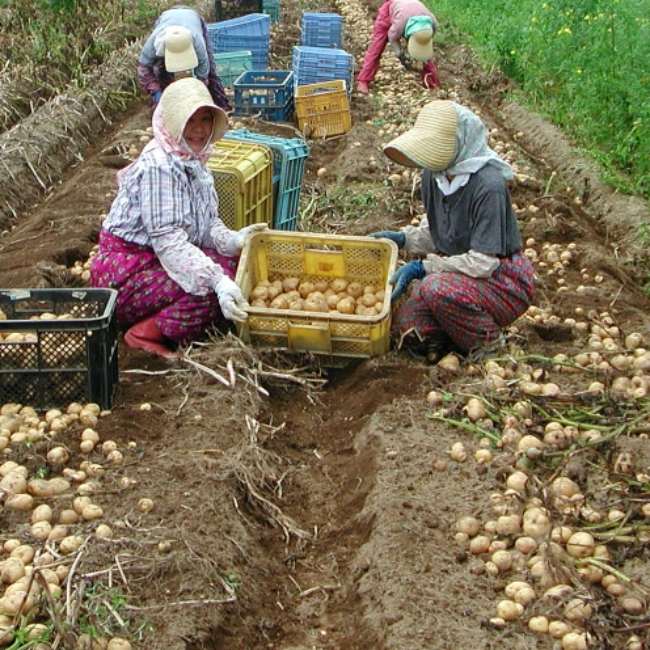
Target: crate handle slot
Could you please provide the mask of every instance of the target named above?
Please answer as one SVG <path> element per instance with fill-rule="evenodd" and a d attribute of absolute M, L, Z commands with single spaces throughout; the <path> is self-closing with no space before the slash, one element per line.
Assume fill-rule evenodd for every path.
<path fill-rule="evenodd" d="M 344 254 L 342 250 L 331 250 L 313 249 L 305 248 L 303 261 L 305 273 L 309 275 L 325 276 L 346 277 L 346 267 Z"/>
<path fill-rule="evenodd" d="M 320 323 L 316 322 L 307 323 L 289 321 L 288 326 L 288 346 L 290 350 L 298 352 L 317 352 L 332 353 L 332 348 L 330 330 L 328 323 L 324 322 Z"/>

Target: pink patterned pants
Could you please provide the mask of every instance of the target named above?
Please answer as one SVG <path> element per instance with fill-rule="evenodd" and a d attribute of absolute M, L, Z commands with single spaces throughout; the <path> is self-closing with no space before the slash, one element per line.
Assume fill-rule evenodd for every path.
<path fill-rule="evenodd" d="M 391 4 L 387 1 L 380 6 L 377 17 L 374 22 L 371 42 L 365 55 L 361 70 L 358 76 L 358 81 L 362 81 L 369 84 L 373 81 L 379 68 L 381 57 L 388 41 L 388 34 L 391 24 L 391 20 L 389 10 Z M 431 75 L 433 85 L 439 85 L 437 71 L 437 69 L 433 61 L 426 61 L 422 70 L 421 77 L 424 82 L 426 76 Z"/>
<path fill-rule="evenodd" d="M 97 287 L 110 287 L 118 290 L 117 316 L 120 326 L 127 327 L 152 316 L 164 336 L 173 341 L 181 343 L 193 340 L 201 336 L 208 327 L 222 318 L 216 293 L 211 292 L 204 296 L 197 296 L 187 293 L 169 277 L 151 248 L 130 243 L 103 230 L 100 234 L 98 254 L 94 257 L 91 266 L 91 285 Z M 239 259 L 220 255 L 216 250 L 205 248 L 203 252 L 220 265 L 228 277 L 234 278 Z"/>
<path fill-rule="evenodd" d="M 534 298 L 534 270 L 530 261 L 523 255 L 517 254 L 510 258 L 502 259 L 498 268 L 490 278 L 474 278 L 455 272 L 434 273 L 427 276 L 421 281 L 411 283 L 409 296 L 398 305 L 393 315 L 392 326 L 394 336 L 398 337 L 414 330 L 422 340 L 433 339 L 443 334 L 448 335 L 458 347 L 465 351 L 470 351 L 496 339 L 501 330 L 526 311 Z"/>

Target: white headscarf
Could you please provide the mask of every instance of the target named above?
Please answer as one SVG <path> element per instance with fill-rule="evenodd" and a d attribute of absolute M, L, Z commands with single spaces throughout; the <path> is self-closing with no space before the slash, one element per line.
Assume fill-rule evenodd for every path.
<path fill-rule="evenodd" d="M 454 107 L 458 115 L 458 126 L 456 140 L 456 147 L 457 153 L 452 163 L 446 170 L 434 174 L 438 186 L 445 196 L 451 194 L 468 183 L 471 174 L 478 171 L 488 164 L 498 169 L 506 181 L 514 177 L 510 165 L 506 162 L 492 149 L 487 144 L 487 129 L 481 120 L 469 109 L 454 102 Z M 449 181 L 448 176 L 454 177 Z"/>

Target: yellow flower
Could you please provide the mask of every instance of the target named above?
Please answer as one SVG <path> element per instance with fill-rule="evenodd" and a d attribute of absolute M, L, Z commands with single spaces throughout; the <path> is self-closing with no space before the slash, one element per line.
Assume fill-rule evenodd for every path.
<path fill-rule="evenodd" d="M 572 33 L 571 29 L 567 26 L 563 27 L 556 33 L 559 35 L 568 34 L 566 35 L 571 35 Z"/>

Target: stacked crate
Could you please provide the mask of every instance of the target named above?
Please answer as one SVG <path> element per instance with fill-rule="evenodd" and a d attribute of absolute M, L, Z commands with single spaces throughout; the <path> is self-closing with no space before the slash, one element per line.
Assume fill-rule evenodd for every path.
<path fill-rule="evenodd" d="M 293 95 L 293 73 L 289 71 L 271 70 L 257 71 L 253 70 L 241 74 L 234 84 L 234 96 L 235 115 L 254 115 L 259 114 L 268 121 L 280 122 L 292 119 L 294 106 Z"/>
<path fill-rule="evenodd" d="M 280 18 L 280 0 L 262 0 L 262 13 L 269 15 L 272 23 L 278 22 Z"/>
<path fill-rule="evenodd" d="M 270 148 L 256 144 L 222 139 L 214 145 L 214 152 L 208 161 L 207 165 L 214 175 L 216 189 L 219 201 L 219 215 L 225 225 L 231 229 L 238 230 L 245 226 L 261 222 L 272 223 L 273 215 L 273 157 Z"/>
<path fill-rule="evenodd" d="M 224 52 L 215 53 L 214 57 L 217 73 L 224 87 L 232 88 L 234 83 L 242 73 L 251 70 L 252 66 L 252 53 L 249 49 L 244 51 Z"/>
<path fill-rule="evenodd" d="M 262 4 L 261 0 L 215 0 L 215 17 L 216 21 L 221 21 L 238 17 L 251 13 L 260 13 L 262 10 Z"/>
<path fill-rule="evenodd" d="M 298 223 L 300 194 L 304 175 L 305 164 L 309 153 L 309 147 L 302 138 L 284 138 L 251 132 L 246 129 L 236 129 L 228 132 L 224 137 L 228 139 L 248 141 L 269 147 L 273 153 L 274 165 L 273 172 L 274 194 L 274 209 L 273 228 L 277 230 L 296 230 Z"/>
<path fill-rule="evenodd" d="M 252 69 L 263 70 L 267 68 L 270 36 L 270 16 L 260 13 L 255 13 L 244 16 L 208 25 L 208 34 L 214 53 L 233 52 L 248 50 L 252 52 Z"/>
<path fill-rule="evenodd" d="M 341 15 L 332 13 L 305 12 L 302 17 L 301 32 L 301 44 L 306 46 L 328 48 L 342 48 L 343 19 Z"/>
<path fill-rule="evenodd" d="M 328 81 L 341 80 L 345 82 L 347 91 L 351 92 L 354 70 L 354 59 L 352 55 L 344 50 L 333 48 L 325 48 L 306 46 L 293 46 L 292 63 L 294 78 L 294 87 Z"/>

